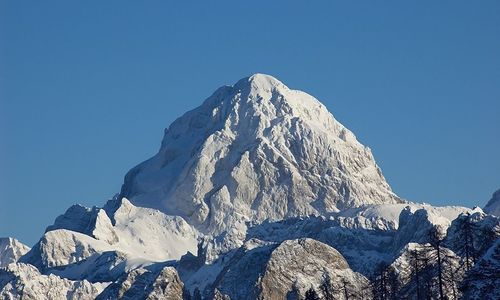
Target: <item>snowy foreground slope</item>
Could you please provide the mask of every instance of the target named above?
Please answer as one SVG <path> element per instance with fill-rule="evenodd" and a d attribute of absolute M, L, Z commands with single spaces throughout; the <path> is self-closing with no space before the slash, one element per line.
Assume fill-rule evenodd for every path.
<path fill-rule="evenodd" d="M 128 172 L 121 193 L 101 207 L 72 206 L 51 225 L 31 249 L 13 239 L 0 239 L 0 299 L 302 299 L 313 294 L 325 299 L 419 299 L 446 297 L 450 299 L 499 299 L 500 269 L 500 220 L 495 211 L 496 199 L 483 210 L 460 207 L 436 207 L 404 201 L 393 193 L 376 164 L 369 149 L 358 142 L 352 133 L 335 120 L 321 103 L 303 92 L 291 90 L 273 77 L 259 74 L 238 81 L 235 85 L 220 88 L 200 106 L 175 121 L 166 131 L 159 153 Z"/>

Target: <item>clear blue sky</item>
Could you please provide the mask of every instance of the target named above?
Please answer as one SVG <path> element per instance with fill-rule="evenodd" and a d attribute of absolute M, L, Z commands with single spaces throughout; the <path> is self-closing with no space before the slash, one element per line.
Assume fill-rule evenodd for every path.
<path fill-rule="evenodd" d="M 159 147 L 163 129 L 184 112 L 197 106 L 218 87 L 257 72 L 271 74 L 292 88 L 301 89 L 319 98 L 338 119 L 354 132 L 361 142 L 371 147 L 377 161 L 395 192 L 407 199 L 439 205 L 460 204 L 466 206 L 483 205 L 500 186 L 500 1 L 492 1 L 352 1 L 270 1 L 191 1 L 187 4 L 169 1 L 32 1 L 0 1 L 0 236 L 14 236 L 32 245 L 54 219 L 73 203 L 99 206 L 119 191 L 124 174 L 133 166 L 154 154 Z"/>

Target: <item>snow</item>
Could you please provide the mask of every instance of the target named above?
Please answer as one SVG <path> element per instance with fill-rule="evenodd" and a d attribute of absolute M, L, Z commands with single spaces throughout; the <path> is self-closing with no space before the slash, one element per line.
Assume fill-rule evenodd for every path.
<path fill-rule="evenodd" d="M 267 219 L 278 220 L 289 217 L 335 212 L 341 209 L 369 204 L 393 203 L 400 202 L 383 177 L 369 149 L 358 142 L 353 134 L 335 119 L 325 106 L 313 97 L 303 92 L 292 90 L 273 77 L 260 73 L 238 81 L 235 85 L 220 88 L 199 107 L 187 113 L 172 123 L 166 131 L 158 154 L 134 168 L 126 176 L 121 194 L 137 205 L 158 209 L 168 214 L 179 215 L 203 233 L 216 234 L 248 221 L 261 222 Z"/>
<path fill-rule="evenodd" d="M 436 225 L 449 226 L 452 220 L 458 217 L 459 214 L 469 211 L 471 211 L 469 208 L 457 206 L 448 206 L 438 207 L 425 204 L 412 203 L 408 202 L 409 203 L 371 205 L 355 208 L 351 208 L 340 212 L 336 215 L 343 217 L 358 218 L 367 219 L 372 222 L 381 219 L 383 220 L 395 229 L 397 229 L 399 225 L 399 221 L 400 213 L 407 207 L 409 207 L 410 211 L 414 212 L 419 209 L 423 209 L 427 211 L 432 223 Z"/>
<path fill-rule="evenodd" d="M 99 252 L 114 250 L 126 253 L 130 256 L 155 261 L 162 261 L 179 259 L 183 255 L 189 251 L 196 252 L 199 233 L 186 222 L 182 217 L 167 215 L 157 210 L 133 206 L 127 198 L 111 200 L 104 209 L 95 207 L 91 209 L 82 207 L 77 209 L 80 213 L 75 213 L 75 205 L 63 215 L 57 218 L 55 224 L 48 227 L 48 231 L 45 236 L 53 236 L 56 228 L 61 228 L 71 232 L 73 236 L 78 236 L 77 240 L 92 241 L 92 245 L 98 245 Z M 67 239 L 63 236 L 51 240 L 55 241 Z M 74 219 L 76 221 L 66 223 L 60 221 Z M 90 218 L 87 213 L 91 211 L 94 217 Z M 84 226 L 74 225 L 84 223 Z M 85 222 L 81 222 L 82 218 Z"/>
<path fill-rule="evenodd" d="M 22 256 L 27 253 L 30 249 L 29 247 L 23 244 L 17 240 L 13 238 L 7 237 L 9 238 L 0 238 L 0 268 L 5 267 L 9 264 L 15 262 Z"/>
<path fill-rule="evenodd" d="M 499 188 L 492 196 L 492 197 L 484 208 L 484 212 L 490 214 L 498 216 L 500 216 L 500 190 Z"/>
<path fill-rule="evenodd" d="M 81 281 L 73 281 L 59 277 L 55 275 L 43 275 L 35 267 L 28 264 L 19 263 L 15 264 L 13 263 L 4 268 L 0 268 L 0 298 L 5 299 L 30 299 L 34 300 L 69 299 L 92 299 L 104 290 L 108 283 L 91 283 L 85 280 Z"/>
<path fill-rule="evenodd" d="M 58 217 L 55 224 L 49 228 L 40 241 L 20 260 L 34 265 L 48 274 L 53 274 L 74 280 L 87 279 L 93 282 L 115 280 L 123 273 L 141 267 L 145 267 L 160 262 L 179 259 L 189 251 L 196 253 L 199 234 L 179 216 L 168 216 L 156 210 L 145 208 L 135 207 L 126 199 L 112 201 L 116 208 L 112 215 L 114 225 L 104 209 L 96 208 L 89 209 L 78 206 L 74 206 L 67 211 L 65 215 Z M 74 230 L 62 229 L 55 229 L 66 225 Z M 74 222 L 60 222 L 73 217 Z M 95 217 L 89 219 L 89 212 Z M 87 233 L 78 232 L 72 230 L 86 231 Z"/>
<path fill-rule="evenodd" d="M 429 241 L 429 231 L 437 226 L 445 236 L 446 253 L 457 259 L 453 244 L 460 239 L 459 222 L 468 216 L 479 230 L 473 241 L 481 247 L 490 247 L 491 240 L 500 237 L 500 220 L 495 214 L 500 192 L 496 192 L 484 211 L 456 206 L 437 207 L 405 201 L 393 193 L 377 165 L 369 148 L 359 143 L 354 135 L 334 118 L 319 101 L 304 92 L 292 90 L 270 75 L 256 74 L 229 86 L 221 87 L 200 106 L 180 117 L 166 129 L 158 154 L 130 170 L 125 178 L 121 193 L 102 207 L 72 206 L 51 225 L 37 244 L 30 249 L 13 239 L 0 239 L 0 297 L 18 299 L 20 290 L 26 291 L 25 297 L 36 299 L 38 290 L 48 291 L 39 298 L 96 298 L 103 299 L 148 297 L 181 299 L 183 287 L 193 295 L 196 289 L 209 298 L 230 296 L 234 299 L 288 297 L 293 290 L 303 295 L 306 289 L 315 288 L 326 280 L 338 292 L 344 278 L 355 292 L 364 291 L 378 264 L 391 264 L 403 275 L 408 262 L 408 250 L 421 247 Z M 494 250 L 485 248 L 484 264 L 497 266 L 498 241 Z"/>
<path fill-rule="evenodd" d="M 194 229 L 182 218 L 178 216 L 172 216 L 166 215 L 159 211 L 152 209 L 137 207 L 133 205 L 126 199 L 122 199 L 119 209 L 115 212 L 114 216 L 115 224 L 113 228 L 119 240 L 116 245 L 116 249 L 129 253 L 135 257 L 142 258 L 154 261 L 163 261 L 177 259 L 188 252 L 196 253 L 197 248 L 199 233 Z"/>

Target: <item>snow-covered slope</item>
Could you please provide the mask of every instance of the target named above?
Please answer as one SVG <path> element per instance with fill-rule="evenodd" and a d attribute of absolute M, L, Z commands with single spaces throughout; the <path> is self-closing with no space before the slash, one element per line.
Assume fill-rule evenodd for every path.
<path fill-rule="evenodd" d="M 5 267 L 9 264 L 15 262 L 22 256 L 28 252 L 30 248 L 17 240 L 13 238 L 7 237 L 9 238 L 0 238 L 0 268 Z"/>
<path fill-rule="evenodd" d="M 182 217 L 167 215 L 157 210 L 135 206 L 124 198 L 120 200 L 116 199 L 111 200 L 102 208 L 95 207 L 89 208 L 77 205 L 72 206 L 62 215 L 57 218 L 54 224 L 48 227 L 46 236 L 59 229 L 64 229 L 79 233 L 98 241 L 108 248 L 128 253 L 134 257 L 155 261 L 162 261 L 174 259 L 178 259 L 188 251 L 196 252 L 199 233 L 186 222 Z M 52 240 L 63 240 L 63 236 Z"/>
<path fill-rule="evenodd" d="M 154 268 L 150 269 L 142 268 L 138 268 L 124 275 L 115 282 L 108 286 L 95 300 L 99 300 L 130 299 L 130 300 L 141 299 L 154 300 L 152 299 L 183 300 L 183 285 L 175 269 L 171 267 L 165 267 L 163 268 Z"/>
<path fill-rule="evenodd" d="M 34 265 L 45 274 L 55 274 L 72 280 L 85 279 L 93 282 L 100 281 L 113 281 L 129 270 L 150 265 L 156 262 L 160 262 L 179 259 L 189 251 L 196 253 L 199 233 L 180 217 L 166 215 L 159 211 L 147 208 L 135 207 L 126 199 L 109 201 L 103 210 L 96 207 L 91 209 L 80 206 L 74 206 L 68 209 L 65 214 L 57 218 L 55 223 L 46 229 L 48 230 L 40 240 L 20 261 Z"/>
<path fill-rule="evenodd" d="M 269 219 L 276 220 L 299 215 L 322 214 L 365 204 L 395 203 L 400 201 L 390 188 L 373 158 L 370 149 L 360 144 L 352 133 L 337 121 L 319 101 L 304 92 L 290 89 L 276 79 L 267 75 L 257 74 L 239 81 L 233 86 L 221 87 L 199 107 L 187 113 L 172 123 L 166 131 L 158 154 L 134 168 L 127 174 L 121 193 L 137 205 L 156 208 L 169 214 L 180 215 L 203 232 L 210 233 L 219 233 L 239 223 Z"/>
<path fill-rule="evenodd" d="M 500 190 L 499 188 L 492 196 L 492 197 L 484 208 L 484 212 L 498 216 L 500 216 Z"/>

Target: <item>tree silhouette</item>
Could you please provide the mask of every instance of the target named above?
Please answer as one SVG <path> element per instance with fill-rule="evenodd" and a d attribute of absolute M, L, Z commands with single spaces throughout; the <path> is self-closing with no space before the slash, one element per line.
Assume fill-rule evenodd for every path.
<path fill-rule="evenodd" d="M 328 300 L 335 300 L 334 293 L 335 292 L 331 284 L 331 279 L 328 273 L 327 272 L 325 276 L 324 276 L 322 284 L 320 285 L 320 289 L 323 295 L 323 299 Z"/>
<path fill-rule="evenodd" d="M 310 289 L 306 291 L 305 296 L 305 300 L 320 300 L 320 299 L 316 291 L 311 287 Z"/>

